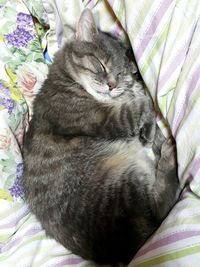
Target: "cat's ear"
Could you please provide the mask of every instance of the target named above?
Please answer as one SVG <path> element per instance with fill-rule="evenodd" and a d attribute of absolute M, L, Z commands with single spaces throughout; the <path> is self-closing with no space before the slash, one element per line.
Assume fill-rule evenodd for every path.
<path fill-rule="evenodd" d="M 95 24 L 94 18 L 90 9 L 84 9 L 84 10 L 81 15 L 77 25 L 76 34 L 76 39 L 80 41 L 85 41 L 92 42 L 94 37 L 98 32 L 98 31 Z"/>

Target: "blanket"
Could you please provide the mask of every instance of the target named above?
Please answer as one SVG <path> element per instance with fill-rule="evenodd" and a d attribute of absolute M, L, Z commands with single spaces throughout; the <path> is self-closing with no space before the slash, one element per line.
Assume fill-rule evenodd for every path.
<path fill-rule="evenodd" d="M 65 41 L 69 40 L 74 32 L 77 20 L 82 10 L 86 7 L 91 8 L 100 29 L 107 32 L 111 33 L 126 43 L 130 42 L 133 49 L 138 66 L 148 89 L 159 111 L 158 122 L 165 135 L 169 126 L 177 144 L 179 181 L 184 190 L 179 201 L 159 228 L 139 251 L 130 264 L 130 267 L 161 266 L 199 266 L 200 256 L 200 160 L 199 138 L 200 134 L 200 45 L 200 4 L 198 0 L 189 1 L 185 0 L 143 0 L 139 1 L 107 0 L 62 0 L 0 0 L 0 18 L 1 22 L 0 37 L 1 50 L 0 57 L 0 224 L 0 266 L 48 266 L 94 266 L 94 264 L 85 261 L 64 248 L 53 239 L 46 237 L 45 233 L 40 224 L 29 211 L 23 200 L 23 191 L 20 181 L 23 171 L 22 148 L 24 135 L 32 115 L 32 102 L 48 73 L 48 66 L 53 60 L 54 54 Z"/>

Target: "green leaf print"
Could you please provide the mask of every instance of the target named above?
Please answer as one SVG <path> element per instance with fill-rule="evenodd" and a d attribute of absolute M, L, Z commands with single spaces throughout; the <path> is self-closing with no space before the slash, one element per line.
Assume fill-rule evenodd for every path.
<path fill-rule="evenodd" d="M 3 35 L 11 33 L 16 29 L 16 21 L 3 21 L 2 25 L 1 26 L 1 34 Z"/>
<path fill-rule="evenodd" d="M 16 164 L 14 159 L 10 158 L 8 159 L 2 159 L 0 162 L 1 167 L 2 165 L 2 171 L 5 173 L 9 173 L 7 174 L 13 173 L 15 172 Z"/>

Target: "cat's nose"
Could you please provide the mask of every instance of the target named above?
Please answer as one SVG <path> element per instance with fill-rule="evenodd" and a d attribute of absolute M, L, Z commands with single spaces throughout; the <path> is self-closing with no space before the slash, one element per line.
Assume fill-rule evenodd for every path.
<path fill-rule="evenodd" d="M 111 80 L 109 81 L 108 82 L 109 90 L 112 91 L 116 86 L 116 81 L 115 80 Z"/>

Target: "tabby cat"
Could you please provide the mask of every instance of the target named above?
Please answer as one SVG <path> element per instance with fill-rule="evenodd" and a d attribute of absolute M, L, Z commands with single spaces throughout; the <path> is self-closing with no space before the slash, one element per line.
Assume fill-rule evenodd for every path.
<path fill-rule="evenodd" d="M 34 102 L 34 114 L 24 142 L 24 172 L 22 181 L 25 193 L 25 198 L 31 210 L 36 216 L 48 234 L 74 253 L 86 259 L 102 264 L 128 263 L 137 251 L 160 224 L 177 200 L 178 184 L 175 154 L 175 147 L 171 139 L 165 141 L 155 124 L 155 114 L 152 100 L 145 90 L 142 82 L 138 77 L 136 66 L 128 57 L 126 48 L 114 38 L 107 34 L 97 30 L 91 11 L 85 8 L 79 20 L 75 39 L 68 43 L 56 54 L 48 76 Z M 149 156 L 147 147 L 153 147 L 155 154 L 155 160 Z"/>

